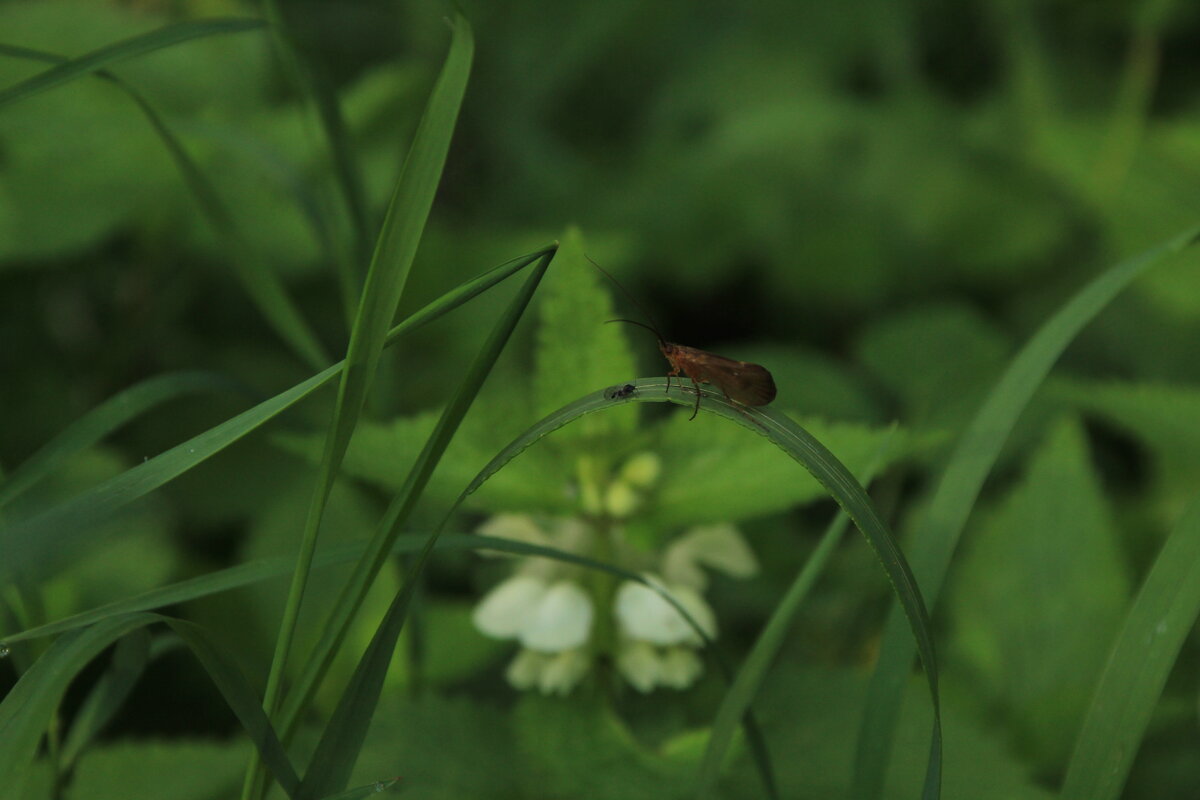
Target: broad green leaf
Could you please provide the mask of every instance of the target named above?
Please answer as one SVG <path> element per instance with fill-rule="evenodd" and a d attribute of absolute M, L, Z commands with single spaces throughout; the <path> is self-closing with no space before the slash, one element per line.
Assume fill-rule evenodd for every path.
<path fill-rule="evenodd" d="M 522 757 L 530 766 L 521 772 L 525 781 L 523 796 L 585 796 L 592 800 L 671 800 L 682 797 L 686 791 L 686 773 L 677 762 L 657 756 L 637 743 L 612 710 L 598 697 L 577 697 L 567 704 L 560 699 L 526 693 L 521 699 L 514 715 L 514 737 Z"/>
<path fill-rule="evenodd" d="M 516 798 L 521 762 L 511 729 L 511 714 L 501 705 L 468 696 L 448 697 L 430 691 L 411 698 L 396 692 L 388 692 L 381 701 L 354 775 L 354 782 L 366 782 L 376 776 L 394 774 L 402 777 L 397 794 L 401 799 L 410 793 L 422 800 L 461 800 L 465 798 Z"/>
<path fill-rule="evenodd" d="M 1082 428 L 1069 419 L 1055 426 L 1031 459 L 1022 481 L 970 539 L 951 583 L 947 603 L 953 626 L 951 645 L 972 672 L 972 686 L 981 709 L 995 709 L 1015 729 L 1028 757 L 1048 768 L 1063 763 L 1131 593 L 1123 555 L 1098 476 L 1094 473 Z"/>
<path fill-rule="evenodd" d="M 808 473 L 798 475 L 791 469 L 789 456 L 765 438 L 745 436 L 742 431 L 708 415 L 689 421 L 687 414 L 674 414 L 663 428 L 658 449 L 663 461 L 662 476 L 655 500 L 647 509 L 654 523 L 666 528 L 726 520 L 736 520 L 779 512 L 826 496 L 821 484 Z M 804 425 L 846 464 L 863 463 L 889 435 L 888 430 L 851 423 L 830 423 L 817 419 L 804 419 Z M 893 460 L 910 448 L 902 435 L 890 452 Z"/>
<path fill-rule="evenodd" d="M 589 262 L 583 235 L 573 227 L 565 233 L 556 260 L 556 268 L 547 278 L 545 292 L 538 300 L 539 322 L 537 333 L 536 368 L 533 384 L 536 416 L 540 417 L 566 404 L 582 393 L 636 377 L 635 366 L 625 332 L 620 324 L 605 324 L 608 320 L 627 315 L 615 313 L 611 296 L 617 289 Z M 597 439 L 631 431 L 636 420 L 629 414 L 618 414 L 589 419 L 568 433 L 568 438 Z M 646 333 L 646 342 L 653 343 L 653 338 Z"/>
<path fill-rule="evenodd" d="M 1159 697 L 1186 638 L 1194 630 L 1200 611 L 1200 502 L 1193 502 L 1167 539 L 1126 618 L 1096 690 L 1076 743 L 1060 796 L 1061 800 L 1114 800 L 1120 796 Z"/>
<path fill-rule="evenodd" d="M 1194 229 L 1107 270 L 1071 298 L 1057 313 L 1046 322 L 1015 357 L 954 448 L 910 551 L 930 602 L 936 601 L 959 537 L 986 478 L 1017 419 L 1063 350 L 1095 315 L 1132 280 L 1162 259 L 1188 248 L 1198 236 Z M 914 651 L 897 608 L 889 618 L 861 726 L 855 769 L 854 797 L 864 800 L 880 797 L 904 689 Z"/>

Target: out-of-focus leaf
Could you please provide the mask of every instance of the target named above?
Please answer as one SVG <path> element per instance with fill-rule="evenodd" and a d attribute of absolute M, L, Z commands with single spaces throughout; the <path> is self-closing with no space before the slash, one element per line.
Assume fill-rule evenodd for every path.
<path fill-rule="evenodd" d="M 953 625 L 952 647 L 971 669 L 980 709 L 995 708 L 1013 725 L 1030 757 L 1049 767 L 1063 762 L 1129 598 L 1129 581 L 1102 487 L 1092 467 L 1083 433 L 1078 423 L 1068 420 L 1056 426 L 1031 460 L 1023 481 L 971 539 L 957 570 L 947 602 Z"/>
<path fill-rule="evenodd" d="M 242 742 L 224 743 L 205 741 L 148 741 L 105 744 L 90 751 L 79 760 L 68 800 L 127 800 L 134 797 L 154 797 L 163 800 L 205 800 L 231 796 L 236 792 L 247 750 Z"/>

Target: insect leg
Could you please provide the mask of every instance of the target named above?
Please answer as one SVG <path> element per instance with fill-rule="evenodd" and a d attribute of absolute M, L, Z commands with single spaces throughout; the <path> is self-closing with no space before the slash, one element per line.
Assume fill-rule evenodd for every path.
<path fill-rule="evenodd" d="M 693 388 L 696 393 L 696 400 L 693 413 L 689 419 L 690 422 L 695 419 L 698 413 L 701 397 L 701 391 L 698 384 L 692 378 Z"/>

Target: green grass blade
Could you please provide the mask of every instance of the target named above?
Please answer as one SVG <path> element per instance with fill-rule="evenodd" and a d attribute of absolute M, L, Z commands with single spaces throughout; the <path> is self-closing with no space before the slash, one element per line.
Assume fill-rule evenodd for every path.
<path fill-rule="evenodd" d="M 80 671 L 103 650 L 123 636 L 157 622 L 165 623 L 189 646 L 262 753 L 263 758 L 289 796 L 294 796 L 299 784 L 296 774 L 263 711 L 255 694 L 230 657 L 199 627 L 191 623 L 157 614 L 139 613 L 110 618 L 89 627 L 72 631 L 57 639 L 22 676 L 0 704 L 0 786 L 17 786 L 22 773 L 34 760 L 38 743 L 69 684 Z"/>
<path fill-rule="evenodd" d="M 290 707 L 281 724 L 285 739 L 323 676 L 362 601 L 437 464 L 518 323 L 552 259 L 545 257 L 528 277 L 491 332 L 450 403 L 443 412 L 409 474 L 405 484 L 389 508 L 376 533 L 337 602 L 325 626 L 321 639 L 293 695 L 299 701 Z M 419 578 L 439 537 L 441 526 L 428 537 L 420 553 L 408 569 L 404 584 L 372 639 L 321 738 L 301 785 L 300 798 L 316 798 L 345 788 L 362 745 Z"/>
<path fill-rule="evenodd" d="M 265 27 L 262 20 L 230 18 L 192 21 L 177 23 L 106 46 L 58 65 L 0 91 L 0 108 L 8 103 L 25 98 L 100 70 L 119 62 L 193 39 L 214 35 L 250 31 Z"/>
<path fill-rule="evenodd" d="M 163 143 L 206 219 L 231 252 L 229 263 L 234 275 L 268 322 L 285 342 L 312 367 L 318 369 L 329 360 L 316 336 L 292 301 L 278 275 L 262 265 L 238 227 L 219 195 L 163 119 L 146 99 L 128 83 L 107 70 L 97 70 L 94 76 L 116 85 L 137 105 Z M 23 48 L 0 45 L 0 53 L 16 57 L 66 64 L 70 59 L 55 54 Z"/>
<path fill-rule="evenodd" d="M 196 372 L 180 372 L 150 378 L 120 392 L 90 411 L 70 425 L 21 464 L 0 487 L 0 508 L 26 490 L 55 471 L 67 459 L 95 444 L 114 431 L 160 404 L 187 394 L 233 391 L 239 388 L 233 381 L 216 373 Z"/>
<path fill-rule="evenodd" d="M 114 650 L 110 665 L 91 691 L 73 719 L 59 758 L 59 770 L 68 773 L 78 757 L 104 727 L 108 724 L 127 698 L 140 678 L 149 659 L 150 651 L 150 635 L 144 630 L 136 630 L 121 639 Z"/>
<path fill-rule="evenodd" d="M 1120 796 L 1159 697 L 1187 636 L 1194 628 L 1200 612 L 1200 501 L 1194 501 L 1183 515 L 1160 552 L 1128 614 L 1097 687 L 1067 770 L 1060 800 L 1114 800 Z"/>
<path fill-rule="evenodd" d="M 88 541 L 93 526 L 107 519 L 118 510 L 181 475 L 252 432 L 334 379 L 342 370 L 344 362 L 339 362 L 318 374 L 155 457 L 150 459 L 39 515 L 0 526 L 0 585 L 19 574 L 29 574 L 43 568 L 60 554 L 79 552 Z M 548 248 L 501 265 L 462 285 L 426 306 L 392 329 L 388 336 L 388 344 L 460 306 L 553 250 Z"/>
<path fill-rule="evenodd" d="M 1014 359 L 953 449 L 922 525 L 918 526 L 909 553 L 930 604 L 935 602 L 959 537 L 982 486 L 1016 420 L 1061 353 L 1076 335 L 1109 301 L 1146 269 L 1191 245 L 1197 238 L 1195 229 L 1113 267 L 1087 285 L 1041 327 Z M 856 752 L 853 797 L 868 800 L 881 797 L 900 707 L 914 654 L 898 611 L 894 609 L 886 623 L 880 656 L 870 684 Z"/>
<path fill-rule="evenodd" d="M 361 412 L 386 341 L 388 328 L 396 312 L 438 186 L 465 91 L 473 55 L 473 39 L 469 23 L 459 14 L 453 25 L 449 53 L 429 99 L 389 205 L 368 273 L 353 330 L 318 476 L 300 544 L 296 570 L 289 591 L 266 686 L 264 706 L 270 716 L 276 711 L 282 692 L 282 683 L 325 505 Z"/>
<path fill-rule="evenodd" d="M 823 570 L 849 523 L 849 518 L 839 511 L 831 522 L 819 543 L 775 609 L 737 673 L 719 708 L 697 773 L 696 794 L 698 798 L 708 798 L 715 789 L 721 766 L 736 729 L 746 714 L 771 664 L 782 646 L 791 624 L 803 601 Z M 863 485 L 868 484 L 884 461 L 892 439 L 890 435 L 880 445 L 871 462 L 863 472 Z"/>

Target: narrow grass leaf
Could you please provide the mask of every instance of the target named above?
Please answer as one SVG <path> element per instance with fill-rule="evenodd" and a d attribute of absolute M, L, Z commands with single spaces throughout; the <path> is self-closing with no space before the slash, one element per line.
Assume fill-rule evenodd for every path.
<path fill-rule="evenodd" d="M 208 372 L 180 372 L 153 377 L 121 391 L 75 421 L 21 464 L 0 487 L 0 508 L 52 473 L 72 456 L 90 447 L 131 421 L 163 403 L 185 395 L 236 391 L 241 387 L 227 377 Z"/>
<path fill-rule="evenodd" d="M 1037 331 L 1033 338 L 1017 354 L 955 446 L 921 525 L 917 527 L 909 553 L 929 603 L 935 602 L 960 535 L 981 488 L 1015 422 L 1061 353 L 1080 331 L 1116 295 L 1145 270 L 1194 243 L 1199 231 L 1192 230 L 1111 268 L 1083 288 Z M 870 683 L 865 711 L 860 729 L 854 769 L 853 797 L 864 800 L 881 797 L 904 690 L 913 658 L 913 646 L 904 630 L 904 620 L 894 608 L 885 626 L 880 657 Z"/>
<path fill-rule="evenodd" d="M 301 540 L 294 577 L 289 590 L 265 692 L 264 705 L 270 715 L 276 711 L 282 692 L 282 683 L 325 505 L 361 412 L 385 344 L 388 328 L 395 314 L 436 193 L 467 84 L 474 47 L 470 26 L 460 13 L 453 23 L 449 53 L 428 101 L 403 168 L 398 179 L 369 268 L 353 329 L 325 448 Z M 256 781 L 253 759 L 250 780 Z"/>
<path fill-rule="evenodd" d="M 177 23 L 106 46 L 67 61 L 0 91 L 0 106 L 22 99 L 100 70 L 119 62 L 193 39 L 216 35 L 249 31 L 264 28 L 264 22 L 256 19 L 230 18 L 190 21 Z"/>
<path fill-rule="evenodd" d="M 1200 615 L 1200 501 L 1193 501 L 1163 546 L 1127 616 L 1098 685 L 1071 757 L 1060 796 L 1061 800 L 1116 800 L 1121 794 L 1158 699 L 1182 647 Z"/>
<path fill-rule="evenodd" d="M 186 472 L 257 429 L 334 379 L 342 369 L 345 362 L 339 362 L 293 387 L 37 516 L 0 525 L 0 585 L 18 574 L 38 571 L 57 554 L 79 552 L 89 540 L 91 529 L 120 509 Z M 462 285 L 426 306 L 392 329 L 388 336 L 388 344 L 460 306 L 553 250 L 548 248 L 504 264 Z"/>
<path fill-rule="evenodd" d="M 132 632 L 154 623 L 165 623 L 189 646 L 251 737 L 269 768 L 291 798 L 295 794 L 299 781 L 255 694 L 230 657 L 198 625 L 157 614 L 139 613 L 109 618 L 89 627 L 72 631 L 57 639 L 23 675 L 0 703 L 0 786 L 17 786 L 22 773 L 34 762 L 38 743 L 69 684 L 89 662 L 115 641 Z"/>
<path fill-rule="evenodd" d="M 143 673 L 150 656 L 150 634 L 143 629 L 133 631 L 120 640 L 113 652 L 109 666 L 91 690 L 71 722 L 68 735 L 62 746 L 59 758 L 60 770 L 68 772 L 79 756 L 111 720 L 130 694 Z"/>
<path fill-rule="evenodd" d="M 738 671 L 718 710 L 697 774 L 696 797 L 707 798 L 715 790 L 721 767 L 735 732 L 748 710 L 771 664 L 782 646 L 791 624 L 803 601 L 823 570 L 849 523 L 849 517 L 839 511 L 829 525 L 821 539 L 777 606 Z M 864 471 L 862 483 L 866 486 L 884 463 L 895 432 L 894 425 L 891 434 L 884 439 Z"/>
<path fill-rule="evenodd" d="M 359 562 L 328 619 L 321 638 L 292 696 L 296 699 L 282 719 L 282 728 L 286 737 L 324 675 L 353 618 L 434 469 L 518 323 L 552 259 L 546 257 L 535 268 L 498 321 L 442 415 L 413 466 L 406 483 L 388 509 L 363 558 Z M 300 798 L 316 798 L 345 788 L 365 737 L 419 578 L 441 532 L 441 526 L 428 537 L 420 553 L 408 569 L 404 584 L 374 635 L 319 742 L 301 787 Z"/>
<path fill-rule="evenodd" d="M 384 792 L 400 783 L 404 778 L 396 777 L 387 780 L 383 780 L 346 790 L 335 795 L 328 795 L 321 800 L 357 800 L 368 797 L 373 794 Z"/>
<path fill-rule="evenodd" d="M 0 638 L 4 647 L 18 642 L 60 634 L 120 615 L 157 609 L 252 585 L 288 574 L 294 566 L 294 558 L 279 557 L 250 562 L 154 589 L 52 622 Z M 639 582 L 668 597 L 661 588 L 636 573 L 608 563 L 554 548 L 476 534 L 440 534 L 435 547 L 437 551 L 486 550 L 513 555 L 546 558 L 608 573 L 621 579 Z M 355 562 L 367 551 L 367 544 L 356 543 L 318 551 L 313 567 L 320 568 Z M 391 550 L 391 555 L 406 555 L 418 552 L 424 547 L 424 539 L 411 535 L 397 540 Z"/>
<path fill-rule="evenodd" d="M 329 360 L 317 337 L 292 301 L 278 275 L 263 265 L 242 233 L 217 192 L 160 115 L 144 96 L 125 81 L 107 70 L 97 70 L 94 75 L 119 87 L 139 108 L 161 140 L 205 217 L 232 254 L 228 261 L 236 278 L 268 322 L 285 342 L 313 368 L 319 369 Z M 0 52 L 12 56 L 66 64 L 70 59 L 52 53 L 0 45 Z"/>

